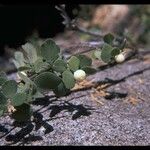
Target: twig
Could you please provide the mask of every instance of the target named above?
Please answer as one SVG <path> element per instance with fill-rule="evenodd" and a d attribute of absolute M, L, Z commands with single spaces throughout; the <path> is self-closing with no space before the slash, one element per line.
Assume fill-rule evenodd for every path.
<path fill-rule="evenodd" d="M 102 39 L 104 36 L 105 35 L 99 32 L 94 32 L 90 31 L 85 28 L 79 26 L 74 18 L 72 21 L 71 19 L 68 15 L 65 9 L 65 5 L 64 4 L 62 5 L 56 6 L 54 7 L 62 13 L 59 14 L 63 17 L 64 21 L 62 22 L 66 27 L 67 29 L 81 32 L 82 33 L 97 37 L 97 38 Z M 117 35 L 114 36 L 116 36 L 116 40 L 121 41 L 122 41 L 123 38 Z"/>
<path fill-rule="evenodd" d="M 80 51 L 76 53 L 73 53 L 73 55 L 76 55 L 85 53 L 98 49 L 100 50 L 102 47 L 104 43 L 103 41 L 93 41 L 95 42 L 91 41 L 93 42 L 85 42 L 79 43 L 73 46 L 69 47 L 66 49 L 62 50 L 62 53 L 66 59 L 69 59 L 71 57 L 72 53 L 71 52 L 77 49 L 81 48 L 85 48 L 85 50 Z"/>
<path fill-rule="evenodd" d="M 75 30 L 86 34 L 100 38 L 101 38 L 104 36 L 100 33 L 98 33 L 92 32 L 88 30 L 77 25 L 75 18 L 74 20 L 71 20 L 67 13 L 65 9 L 65 5 L 58 5 L 60 6 L 55 6 L 55 8 L 61 12 L 61 16 L 63 17 L 64 21 L 62 22 L 66 27 L 67 28 L 71 30 Z"/>
<path fill-rule="evenodd" d="M 74 28 L 73 23 L 69 16 L 68 15 L 65 10 L 65 5 L 63 4 L 64 5 L 55 6 L 55 8 L 61 12 L 61 16 L 65 19 L 64 20 L 62 23 L 68 28 L 72 28 L 73 29 Z"/>

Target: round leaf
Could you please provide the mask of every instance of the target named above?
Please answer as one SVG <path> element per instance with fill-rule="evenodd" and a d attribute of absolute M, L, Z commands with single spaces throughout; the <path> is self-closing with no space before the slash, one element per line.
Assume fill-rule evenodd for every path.
<path fill-rule="evenodd" d="M 89 56 L 82 55 L 78 55 L 77 57 L 80 61 L 80 68 L 87 66 L 91 66 L 92 62 L 91 58 L 87 57 Z"/>
<path fill-rule="evenodd" d="M 52 63 L 53 62 L 59 57 L 60 49 L 55 43 L 52 39 L 48 39 L 41 45 L 41 49 L 40 47 L 42 57 L 48 62 Z"/>
<path fill-rule="evenodd" d="M 75 80 L 73 75 L 71 71 L 67 70 L 65 71 L 64 71 L 62 75 L 62 79 L 67 89 L 69 89 L 73 88 L 75 84 Z"/>
<path fill-rule="evenodd" d="M 34 69 L 36 73 L 42 72 L 42 71 L 47 69 L 51 66 L 46 62 L 44 62 L 40 59 L 37 59 L 39 60 L 35 61 L 34 65 Z"/>
<path fill-rule="evenodd" d="M 0 73 L 0 77 L 2 77 L 6 79 L 7 79 L 7 76 L 5 72 L 1 71 Z"/>
<path fill-rule="evenodd" d="M 25 51 L 27 54 L 28 61 L 31 63 L 34 63 L 38 58 L 36 49 L 31 43 L 27 43 L 24 45 L 22 45 L 22 47 Z"/>
<path fill-rule="evenodd" d="M 6 78 L 0 77 L 0 86 L 4 84 L 7 80 Z"/>
<path fill-rule="evenodd" d="M 109 33 L 105 35 L 103 39 L 104 41 L 105 42 L 109 44 L 112 44 L 114 39 L 114 36 L 110 33 Z"/>
<path fill-rule="evenodd" d="M 94 57 L 98 59 L 101 59 L 101 51 L 99 50 L 95 50 L 94 53 Z"/>
<path fill-rule="evenodd" d="M 48 90 L 56 88 L 60 83 L 61 82 L 61 78 L 57 76 L 53 73 L 49 72 L 45 72 L 43 73 L 42 73 L 35 78 L 34 81 L 38 88 L 40 88 L 42 90 Z"/>
<path fill-rule="evenodd" d="M 62 82 L 57 86 L 59 87 L 56 87 L 53 91 L 56 95 L 57 97 L 64 96 L 68 94 L 70 90 L 66 88 L 63 82 Z"/>
<path fill-rule="evenodd" d="M 111 53 L 112 57 L 114 57 L 119 54 L 120 54 L 120 49 L 118 48 L 113 48 Z"/>
<path fill-rule="evenodd" d="M 10 81 L 6 81 L 2 86 L 2 91 L 3 93 L 6 97 L 11 98 L 16 94 L 17 90 L 17 85 L 16 81 L 12 80 L 8 80 Z"/>
<path fill-rule="evenodd" d="M 75 71 L 79 69 L 80 61 L 76 56 L 72 56 L 68 61 L 68 63 L 70 70 Z"/>
<path fill-rule="evenodd" d="M 13 106 L 19 106 L 23 104 L 26 100 L 26 94 L 24 93 L 17 93 L 11 100 Z"/>
<path fill-rule="evenodd" d="M 24 64 L 25 60 L 22 52 L 18 51 L 16 51 L 14 55 L 15 59 L 14 61 L 13 59 L 13 62 L 17 69 L 18 68 L 22 66 L 25 66 L 25 62 Z"/>
<path fill-rule="evenodd" d="M 102 61 L 107 62 L 105 63 L 109 63 L 111 60 L 111 56 L 112 58 L 111 53 L 113 48 L 108 44 L 104 44 L 102 49 L 101 56 Z"/>
<path fill-rule="evenodd" d="M 65 61 L 59 59 L 55 61 L 53 65 L 53 69 L 57 72 L 63 73 L 61 72 L 63 72 L 67 69 L 67 65 Z"/>
<path fill-rule="evenodd" d="M 1 91 L 0 93 L 0 105 L 5 105 L 7 103 L 7 99 Z"/>
<path fill-rule="evenodd" d="M 86 74 L 92 74 L 96 73 L 96 69 L 95 69 L 91 67 L 86 66 L 88 67 L 83 67 L 82 70 L 84 70 Z"/>

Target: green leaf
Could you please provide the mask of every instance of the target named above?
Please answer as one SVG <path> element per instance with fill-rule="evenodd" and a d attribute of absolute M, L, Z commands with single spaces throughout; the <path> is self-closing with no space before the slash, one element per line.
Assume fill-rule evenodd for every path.
<path fill-rule="evenodd" d="M 91 66 L 92 62 L 91 58 L 87 57 L 89 56 L 82 55 L 78 55 L 77 57 L 80 61 L 80 68 L 87 66 Z"/>
<path fill-rule="evenodd" d="M 0 74 L 0 86 L 6 82 L 7 80 L 7 76 L 5 72 L 1 71 Z"/>
<path fill-rule="evenodd" d="M 40 59 L 38 59 L 34 64 L 34 69 L 36 73 L 38 73 L 43 71 L 51 67 L 50 66 L 47 62 L 44 62 Z"/>
<path fill-rule="evenodd" d="M 0 77 L 0 86 L 4 84 L 7 80 L 6 78 Z"/>
<path fill-rule="evenodd" d="M 0 104 L 0 110 L 8 111 L 7 110 L 7 104 L 6 106 L 7 102 L 6 104 Z"/>
<path fill-rule="evenodd" d="M 94 58 L 100 59 L 101 61 L 101 51 L 99 50 L 95 50 L 94 53 Z"/>
<path fill-rule="evenodd" d="M 107 44 L 112 44 L 114 39 L 114 36 L 110 33 L 106 34 L 103 38 L 104 42 L 109 43 Z"/>
<path fill-rule="evenodd" d="M 5 96 L 9 98 L 11 98 L 16 94 L 17 90 L 17 82 L 13 80 L 8 80 L 10 81 L 6 81 L 2 86 L 2 91 Z"/>
<path fill-rule="evenodd" d="M 34 83 L 31 79 L 30 81 L 30 78 L 29 78 L 20 72 L 18 72 L 19 77 L 26 83 L 22 85 L 23 84 L 19 84 L 18 87 L 17 93 L 18 92 L 22 92 L 20 93 L 24 92 L 27 92 L 30 88 L 30 87 L 34 85 Z"/>
<path fill-rule="evenodd" d="M 14 59 L 12 61 L 16 68 L 18 69 L 21 65 Z"/>
<path fill-rule="evenodd" d="M 7 99 L 3 93 L 1 91 L 0 94 L 0 105 L 4 105 L 7 104 Z"/>
<path fill-rule="evenodd" d="M 55 88 L 60 84 L 61 80 L 61 78 L 57 76 L 53 73 L 49 72 L 45 72 L 43 73 L 42 73 L 35 78 L 34 81 L 38 88 L 40 88 L 42 90 L 50 90 Z"/>
<path fill-rule="evenodd" d="M 25 85 L 24 83 L 20 83 L 18 84 L 17 93 L 21 93 L 25 92 L 25 88 L 26 90 Z"/>
<path fill-rule="evenodd" d="M 60 59 L 59 59 L 55 61 L 53 65 L 53 69 L 57 72 L 63 73 L 61 72 L 63 72 L 67 69 L 67 65 L 66 62 Z"/>
<path fill-rule="evenodd" d="M 1 113 L 0 111 L 1 116 L 0 114 L 1 117 L 4 113 L 5 112 L 7 112 L 7 105 L 5 104 L 6 105 L 2 104 L 2 106 L 0 103 L 0 109 Z"/>
<path fill-rule="evenodd" d="M 76 56 L 72 56 L 68 61 L 68 63 L 70 70 L 75 71 L 79 69 L 80 61 Z"/>
<path fill-rule="evenodd" d="M 17 106 L 15 107 L 16 111 L 12 114 L 12 118 L 19 122 L 29 121 L 31 118 L 32 112 L 30 108 L 30 105 L 23 103 L 25 104 L 23 104 L 19 106 Z"/>
<path fill-rule="evenodd" d="M 26 100 L 27 96 L 25 93 L 17 93 L 11 100 L 13 106 L 19 106 L 23 104 Z"/>
<path fill-rule="evenodd" d="M 36 49 L 31 43 L 27 43 L 24 45 L 22 45 L 22 47 L 25 51 L 27 54 L 27 56 L 29 63 L 34 63 L 38 58 Z"/>
<path fill-rule="evenodd" d="M 0 73 L 0 77 L 8 79 L 7 78 L 7 74 L 5 72 L 1 71 Z"/>
<path fill-rule="evenodd" d="M 31 84 L 32 91 L 31 89 L 33 95 L 34 94 L 37 92 L 37 87 L 35 83 L 33 81 L 33 84 Z"/>
<path fill-rule="evenodd" d="M 64 96 L 68 94 L 70 90 L 66 88 L 66 87 L 62 81 L 53 91 L 56 95 L 57 97 Z"/>
<path fill-rule="evenodd" d="M 118 48 L 113 48 L 111 52 L 112 57 L 115 57 L 116 55 L 120 54 L 120 49 Z"/>
<path fill-rule="evenodd" d="M 36 48 L 37 56 L 40 57 L 41 55 L 40 48 L 42 40 L 43 39 L 41 39 L 38 37 L 30 37 L 32 38 L 28 39 L 28 43 L 29 42 Z"/>
<path fill-rule="evenodd" d="M 87 67 L 89 66 L 81 68 L 81 69 L 85 71 L 86 74 L 92 74 L 96 73 L 96 69 L 91 67 Z"/>
<path fill-rule="evenodd" d="M 3 115 L 4 111 L 2 110 L 0 110 L 0 117 Z"/>
<path fill-rule="evenodd" d="M 67 70 L 63 72 L 62 75 L 62 79 L 67 89 L 69 89 L 73 88 L 75 84 L 75 80 L 73 75 L 71 71 Z"/>
<path fill-rule="evenodd" d="M 106 62 L 104 63 L 109 63 L 111 60 L 111 56 L 112 58 L 111 54 L 113 47 L 112 49 L 111 45 L 107 44 L 104 44 L 102 48 L 101 57 L 102 61 Z"/>
<path fill-rule="evenodd" d="M 28 85 L 27 83 L 25 84 L 26 88 L 25 89 L 25 93 L 27 93 L 26 98 L 26 102 L 28 103 L 34 101 L 36 97 L 35 95 L 37 95 L 38 91 L 37 92 L 37 88 L 34 82 L 32 83 L 34 84 L 30 84 Z"/>
<path fill-rule="evenodd" d="M 41 45 L 41 49 L 39 50 L 41 50 L 41 54 L 44 59 L 48 62 L 52 63 L 59 57 L 60 49 L 55 43 L 52 39 L 48 39 Z"/>
<path fill-rule="evenodd" d="M 31 69 L 31 67 L 26 66 L 22 66 L 18 68 L 18 71 L 23 71 Z"/>
<path fill-rule="evenodd" d="M 28 93 L 27 95 L 26 102 L 29 103 L 35 100 L 34 95 L 33 97 L 32 91 L 28 90 L 27 94 Z"/>
<path fill-rule="evenodd" d="M 36 99 L 37 98 L 41 98 L 46 97 L 40 92 L 38 91 L 32 96 Z"/>
<path fill-rule="evenodd" d="M 25 66 L 25 60 L 22 52 L 18 51 L 16 51 L 14 55 L 15 59 L 13 59 L 13 62 L 17 69 L 18 68 L 22 66 Z"/>
<path fill-rule="evenodd" d="M 7 77 L 6 73 L 2 71 L 0 73 L 0 86 L 1 86 L 8 80 Z"/>

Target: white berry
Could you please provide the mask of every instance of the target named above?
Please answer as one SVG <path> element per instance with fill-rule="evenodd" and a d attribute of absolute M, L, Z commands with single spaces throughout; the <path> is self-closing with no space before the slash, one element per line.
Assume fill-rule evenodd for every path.
<path fill-rule="evenodd" d="M 86 78 L 86 74 L 85 71 L 84 71 L 80 69 L 81 70 L 78 70 L 74 72 L 74 76 L 75 80 L 80 81 L 84 80 Z"/>
<path fill-rule="evenodd" d="M 121 63 L 125 60 L 125 56 L 121 53 L 121 54 L 115 56 L 115 59 L 117 63 Z"/>

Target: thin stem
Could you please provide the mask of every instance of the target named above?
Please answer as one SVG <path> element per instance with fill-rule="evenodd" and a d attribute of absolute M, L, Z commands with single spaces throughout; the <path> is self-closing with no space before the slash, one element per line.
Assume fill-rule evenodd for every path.
<path fill-rule="evenodd" d="M 79 31 L 80 32 L 91 35 L 92 36 L 99 37 L 97 38 L 101 38 L 104 36 L 100 33 L 97 33 L 89 31 L 88 30 L 77 25 L 76 21 L 75 20 L 71 20 L 67 13 L 65 9 L 65 5 L 58 5 L 60 6 L 55 6 L 55 8 L 61 12 L 61 16 L 62 16 L 64 20 L 63 23 L 66 27 L 67 28 L 71 30 Z"/>

